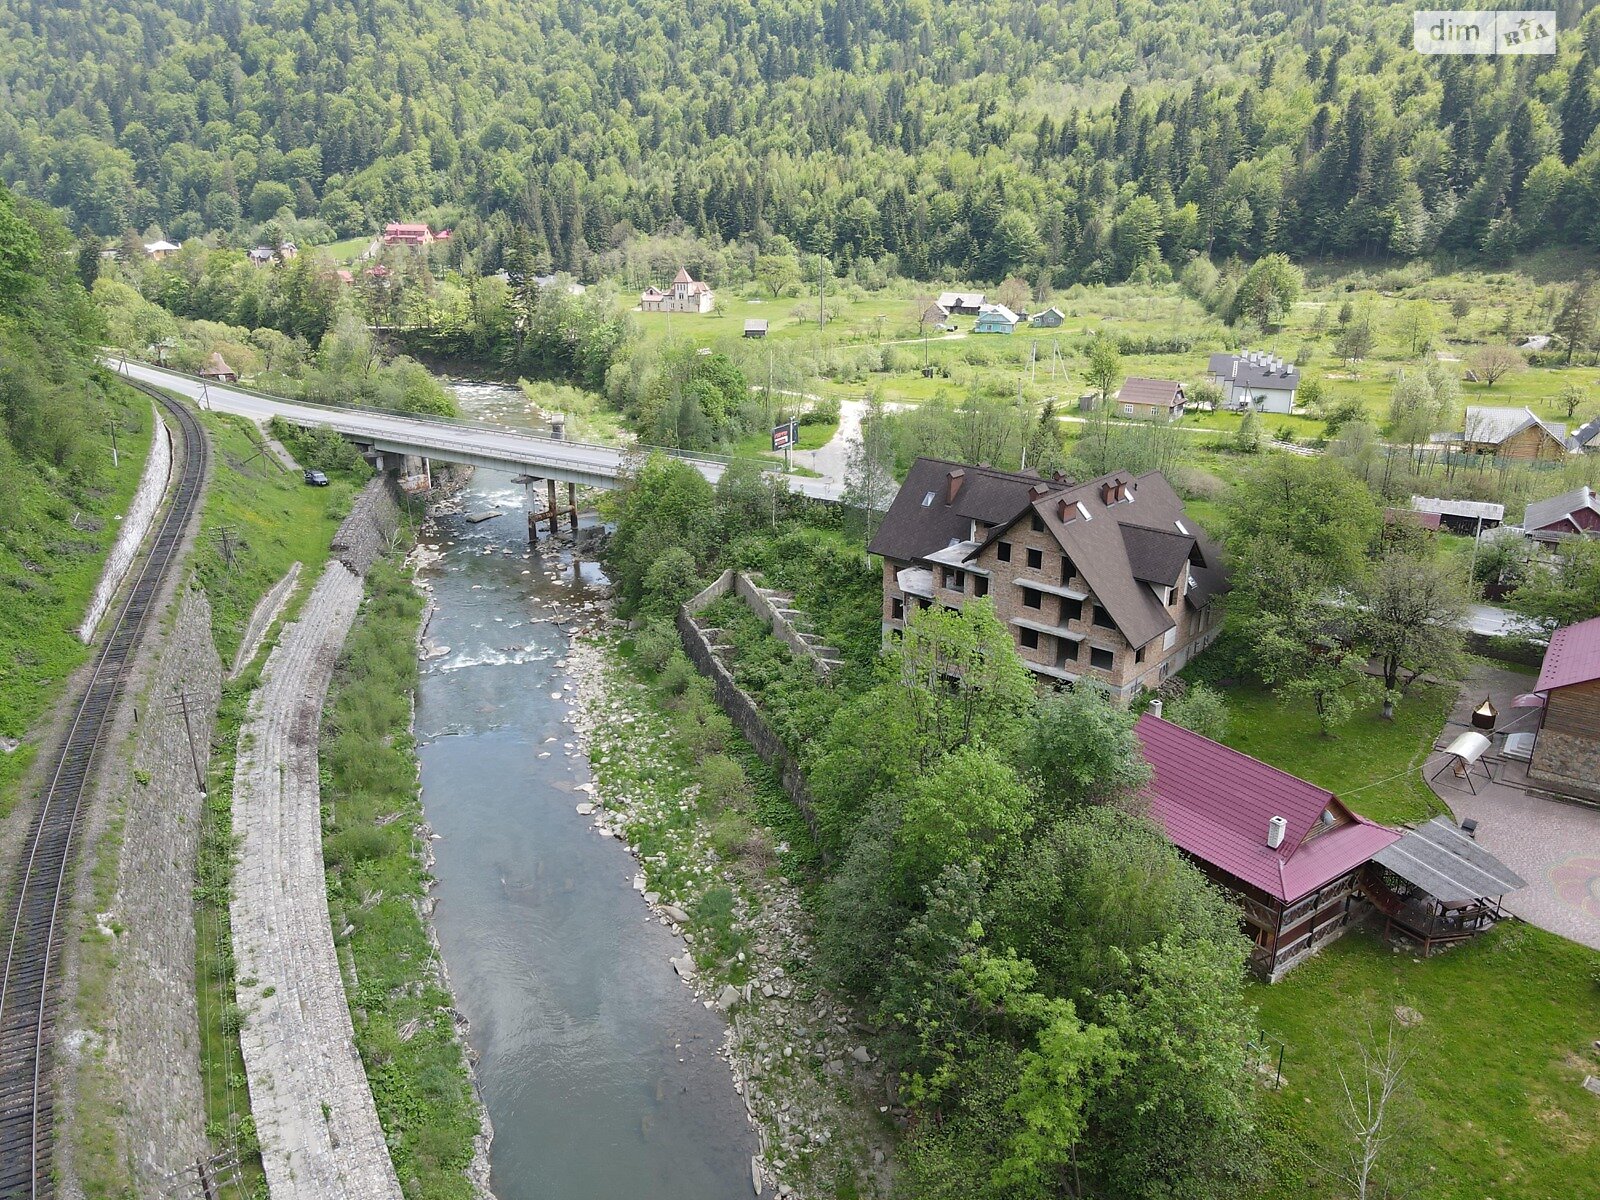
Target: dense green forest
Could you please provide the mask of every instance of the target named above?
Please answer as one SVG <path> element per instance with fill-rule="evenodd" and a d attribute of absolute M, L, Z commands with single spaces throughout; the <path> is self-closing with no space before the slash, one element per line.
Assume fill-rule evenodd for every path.
<path fill-rule="evenodd" d="M 234 239 L 273 219 L 312 241 L 367 232 L 384 219 L 427 218 L 462 231 L 451 254 L 492 271 L 526 235 L 542 265 L 593 277 L 633 230 L 767 243 L 776 236 L 841 262 L 889 259 L 904 276 L 1045 277 L 1054 285 L 1160 273 L 1195 253 L 1418 256 L 1443 250 L 1500 257 L 1528 247 L 1600 238 L 1600 19 L 1577 0 L 1557 5 L 1563 48 L 1557 57 L 1426 57 L 1410 50 L 1410 7 L 1341 0 L 1249 4 L 1002 0 L 976 6 L 912 0 L 702 0 L 666 5 L 630 0 L 288 0 L 256 5 L 234 0 L 0 0 L 0 176 L 100 237 L 157 229 L 178 240 L 214 231 Z"/>
<path fill-rule="evenodd" d="M 91 349 L 103 334 L 102 318 L 73 271 L 72 238 L 48 208 L 0 190 L 0 498 L 0 790 L 0 816 L 10 808 L 14 787 L 37 748 L 24 738 L 55 689 L 87 652 L 72 632 L 83 617 L 107 550 L 139 476 L 153 426 L 148 400 L 116 385 L 92 366 Z M 112 450 L 113 427 L 121 450 L 114 464 Z"/>

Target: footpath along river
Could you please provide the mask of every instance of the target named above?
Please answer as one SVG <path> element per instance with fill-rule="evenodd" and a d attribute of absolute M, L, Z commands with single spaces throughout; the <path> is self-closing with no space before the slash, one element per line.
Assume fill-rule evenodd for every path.
<path fill-rule="evenodd" d="M 510 476 L 480 471 L 464 494 L 460 513 L 434 518 L 420 540 L 438 554 L 423 571 L 437 607 L 427 634 L 434 655 L 423 662 L 416 717 L 424 808 L 435 833 L 436 926 L 458 1005 L 470 1020 L 478 1077 L 494 1127 L 491 1182 L 498 1200 L 719 1200 L 751 1196 L 750 1159 L 756 1144 L 719 1049 L 723 1020 L 697 1003 L 667 961 L 682 948 L 649 914 L 631 882 L 637 868 L 620 842 L 599 836 L 575 810 L 590 768 L 566 721 L 575 693 L 561 665 L 571 627 L 593 614 L 601 577 L 596 563 L 575 561 L 571 545 L 528 551 L 523 490 Z M 531 426 L 518 391 L 493 385 L 453 383 L 465 416 Z M 506 515 L 473 525 L 464 516 L 496 508 Z"/>

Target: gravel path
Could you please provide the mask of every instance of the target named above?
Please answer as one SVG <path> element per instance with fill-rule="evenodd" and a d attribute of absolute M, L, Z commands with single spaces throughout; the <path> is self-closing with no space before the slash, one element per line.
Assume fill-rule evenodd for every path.
<path fill-rule="evenodd" d="M 234 788 L 234 826 L 241 843 L 231 910 L 238 979 L 256 981 L 238 994 L 247 1015 L 240 1038 L 271 1200 L 400 1200 L 401 1193 L 357 1049 L 328 912 L 321 839 L 317 751 L 321 712 L 337 656 L 362 599 L 362 579 L 341 562 L 332 561 L 271 654 L 240 736 Z"/>

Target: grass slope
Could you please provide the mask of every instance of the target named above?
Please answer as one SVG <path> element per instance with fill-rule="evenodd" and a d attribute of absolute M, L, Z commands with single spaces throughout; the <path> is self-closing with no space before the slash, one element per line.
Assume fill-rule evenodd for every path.
<path fill-rule="evenodd" d="M 1394 721 L 1383 721 L 1375 703 L 1363 707 L 1333 738 L 1323 737 L 1311 707 L 1280 704 L 1266 688 L 1243 683 L 1224 690 L 1230 716 L 1227 745 L 1337 793 L 1351 808 L 1374 820 L 1389 824 L 1422 821 L 1445 808 L 1422 781 L 1420 769 L 1448 712 L 1453 695 L 1449 688 L 1418 685 L 1397 709 Z"/>
<path fill-rule="evenodd" d="M 1398 1131 L 1380 1163 L 1378 1179 L 1395 1193 L 1441 1200 L 1560 1200 L 1595 1195 L 1600 1173 L 1600 1101 L 1580 1087 L 1585 1074 L 1600 1074 L 1600 1055 L 1593 1046 L 1600 1006 L 1600 954 L 1531 927 L 1511 923 L 1444 955 L 1419 961 L 1408 952 L 1393 952 L 1364 930 L 1336 942 L 1276 986 L 1251 985 L 1264 1031 L 1286 1043 L 1284 1090 L 1268 1093 L 1263 1102 L 1271 1133 L 1275 1182 L 1270 1196 L 1334 1200 L 1353 1194 L 1321 1167 L 1353 1144 L 1337 1123 L 1344 1098 L 1338 1071 L 1360 1085 L 1359 1042 L 1372 1027 L 1382 1039 L 1397 1006 L 1420 1012 L 1422 1023 L 1402 1033 L 1411 1056 L 1394 1128 Z"/>
<path fill-rule="evenodd" d="M 149 399 L 123 386 L 108 388 L 109 401 L 115 413 L 120 465 L 112 467 L 108 438 L 103 472 L 95 487 L 80 488 L 35 463 L 19 464 L 0 448 L 0 470 L 6 478 L 4 512 L 0 514 L 0 707 L 0 737 L 22 741 L 60 694 L 70 674 L 90 657 L 90 648 L 79 641 L 74 630 L 84 615 L 148 457 L 153 425 Z M 33 760 L 37 748 L 26 743 L 13 753 L 0 753 L 0 816 L 15 804 L 17 783 Z"/>

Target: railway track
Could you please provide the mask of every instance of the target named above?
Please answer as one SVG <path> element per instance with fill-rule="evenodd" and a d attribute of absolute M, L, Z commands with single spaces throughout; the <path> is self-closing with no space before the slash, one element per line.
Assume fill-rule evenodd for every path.
<path fill-rule="evenodd" d="M 19 864 L 19 882 L 7 898 L 0 938 L 5 958 L 0 984 L 0 1200 L 44 1200 L 54 1194 L 55 1178 L 52 1168 L 53 1107 L 50 1071 L 57 991 L 53 977 L 70 909 L 72 876 L 80 812 L 93 780 L 97 756 L 104 746 L 129 669 L 200 500 L 210 452 L 202 427 L 190 409 L 149 387 L 124 380 L 149 395 L 173 416 L 181 432 L 184 450 L 177 491 L 93 661 L 88 685 L 78 701 L 65 739 L 54 761 Z"/>

